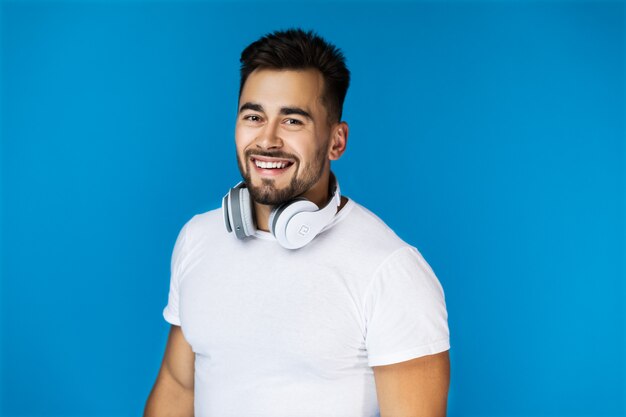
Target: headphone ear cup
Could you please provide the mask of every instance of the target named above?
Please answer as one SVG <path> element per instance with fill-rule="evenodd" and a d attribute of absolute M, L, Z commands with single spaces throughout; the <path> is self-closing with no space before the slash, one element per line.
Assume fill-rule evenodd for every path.
<path fill-rule="evenodd" d="M 242 221 L 243 226 L 245 235 L 248 236 L 254 235 L 256 228 L 254 222 L 254 215 L 253 204 L 252 206 L 249 192 L 247 188 L 240 188 L 240 209 Z"/>
<path fill-rule="evenodd" d="M 229 232 L 233 231 L 238 239 L 243 239 L 254 234 L 256 230 L 254 223 L 253 207 L 250 203 L 249 191 L 245 187 L 242 182 L 230 190 L 223 200 L 224 220 L 226 227 Z"/>
<path fill-rule="evenodd" d="M 270 215 L 268 221 L 268 225 L 270 233 L 275 234 L 276 223 L 283 212 L 292 204 L 301 201 L 309 201 L 304 198 L 300 197 L 281 204 L 275 207 L 271 210 Z"/>
<path fill-rule="evenodd" d="M 288 249 L 297 249 L 304 246 L 312 240 L 317 233 L 308 233 L 313 231 L 310 226 L 304 223 L 300 224 L 298 220 L 304 213 L 313 213 L 319 210 L 318 206 L 314 203 L 306 199 L 300 198 L 289 203 L 281 205 L 274 209 L 270 215 L 269 224 L 270 231 L 277 240 L 280 245 Z M 292 233 L 295 229 L 296 233 Z"/>

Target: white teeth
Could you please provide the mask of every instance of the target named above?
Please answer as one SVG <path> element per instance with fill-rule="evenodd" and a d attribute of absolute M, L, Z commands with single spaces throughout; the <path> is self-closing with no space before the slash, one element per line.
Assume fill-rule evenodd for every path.
<path fill-rule="evenodd" d="M 257 167 L 264 169 L 276 169 L 280 168 L 280 169 L 284 168 L 288 164 L 284 162 L 267 162 L 263 161 L 255 160 L 255 163 Z"/>

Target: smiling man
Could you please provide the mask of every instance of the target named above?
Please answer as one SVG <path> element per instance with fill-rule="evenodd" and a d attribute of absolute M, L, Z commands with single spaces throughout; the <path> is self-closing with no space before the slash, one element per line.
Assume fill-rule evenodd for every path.
<path fill-rule="evenodd" d="M 174 247 L 169 298 L 163 316 L 172 325 L 160 371 L 146 405 L 145 416 L 252 417 L 396 417 L 445 416 L 449 378 L 449 335 L 443 290 L 430 267 L 416 249 L 401 240 L 380 219 L 354 201 L 341 195 L 338 180 L 330 170 L 331 161 L 339 159 L 346 149 L 348 126 L 341 118 L 350 75 L 340 51 L 310 31 L 292 30 L 270 33 L 247 47 L 241 55 L 241 81 L 235 136 L 238 163 L 243 180 L 225 195 L 222 208 L 194 216 L 182 229 Z"/>

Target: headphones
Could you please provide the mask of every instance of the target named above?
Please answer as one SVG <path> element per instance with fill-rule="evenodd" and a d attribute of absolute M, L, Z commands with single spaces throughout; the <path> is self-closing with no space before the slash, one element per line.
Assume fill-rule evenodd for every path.
<path fill-rule="evenodd" d="M 312 241 L 333 219 L 341 202 L 340 189 L 335 177 L 331 171 L 332 196 L 327 204 L 321 209 L 314 203 L 304 198 L 297 198 L 279 205 L 272 209 L 269 219 L 269 229 L 280 245 L 287 249 L 298 249 Z M 242 239 L 255 234 L 256 230 L 253 206 L 249 192 L 243 181 L 229 190 L 222 200 L 222 211 L 226 228 L 229 233 L 234 231 L 237 238 Z"/>

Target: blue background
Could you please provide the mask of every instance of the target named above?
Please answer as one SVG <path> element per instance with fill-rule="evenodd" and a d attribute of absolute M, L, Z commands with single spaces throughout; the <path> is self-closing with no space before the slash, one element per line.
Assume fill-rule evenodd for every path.
<path fill-rule="evenodd" d="M 1 352 L 1 416 L 139 416 L 160 364 L 169 325 L 160 316 L 167 299 L 170 254 L 179 229 L 191 215 L 217 207 L 224 192 L 238 180 L 233 139 L 238 83 L 238 54 L 248 43 L 271 30 L 296 26 L 314 29 L 344 50 L 354 77 L 343 112 L 351 127 L 347 154 L 334 167 L 345 193 L 380 215 L 400 236 L 419 248 L 439 276 L 446 292 L 451 332 L 452 377 L 449 416 L 625 416 L 625 155 L 625 4 L 621 2 L 322 2 L 116 2 L 4 1 L 1 7 Z"/>

